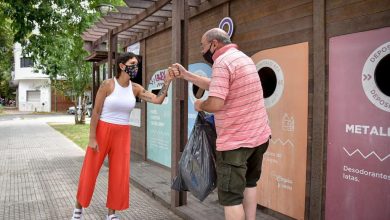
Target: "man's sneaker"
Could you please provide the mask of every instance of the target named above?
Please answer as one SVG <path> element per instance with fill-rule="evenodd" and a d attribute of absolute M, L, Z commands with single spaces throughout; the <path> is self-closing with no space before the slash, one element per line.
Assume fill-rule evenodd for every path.
<path fill-rule="evenodd" d="M 107 220 L 119 220 L 119 217 L 114 214 L 110 215 L 108 216 L 107 214 L 106 219 Z"/>
<path fill-rule="evenodd" d="M 82 209 L 77 209 L 76 207 L 73 212 L 73 216 L 72 216 L 71 220 L 82 220 Z"/>

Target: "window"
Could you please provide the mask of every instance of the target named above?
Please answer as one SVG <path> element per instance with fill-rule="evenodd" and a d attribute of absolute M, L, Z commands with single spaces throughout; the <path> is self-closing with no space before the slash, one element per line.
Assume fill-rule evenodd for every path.
<path fill-rule="evenodd" d="M 33 67 L 33 63 L 32 59 L 31 59 L 28 57 L 22 57 L 20 60 L 20 64 L 21 68 L 32 67 Z"/>
<path fill-rule="evenodd" d="M 40 102 L 40 90 L 33 90 L 29 91 L 26 91 L 27 94 L 26 98 L 27 96 L 27 102 Z"/>

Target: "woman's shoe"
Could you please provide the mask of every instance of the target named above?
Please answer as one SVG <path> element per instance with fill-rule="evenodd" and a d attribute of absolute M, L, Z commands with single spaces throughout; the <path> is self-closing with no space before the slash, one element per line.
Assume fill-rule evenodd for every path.
<path fill-rule="evenodd" d="M 108 216 L 107 214 L 106 219 L 107 220 L 119 220 L 119 217 L 114 214 L 110 215 Z"/>
<path fill-rule="evenodd" d="M 72 216 L 71 220 L 82 220 L 82 209 L 77 209 L 76 207 L 73 212 L 73 216 Z"/>

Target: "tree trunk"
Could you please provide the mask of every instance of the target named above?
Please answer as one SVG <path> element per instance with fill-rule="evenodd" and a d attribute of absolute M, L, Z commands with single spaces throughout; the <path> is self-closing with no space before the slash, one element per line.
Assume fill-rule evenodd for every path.
<path fill-rule="evenodd" d="M 86 107 L 86 97 L 87 96 L 83 95 L 81 106 L 81 115 L 80 124 L 85 124 Z"/>
<path fill-rule="evenodd" d="M 76 99 L 75 106 L 75 124 L 85 124 L 85 114 L 86 112 L 85 97 L 82 98 L 81 103 L 79 101 L 81 97 L 80 96 Z M 78 109 L 78 106 L 81 106 L 81 109 Z"/>
<path fill-rule="evenodd" d="M 77 107 L 78 105 L 78 99 L 76 99 L 75 103 L 74 101 L 75 111 L 75 115 L 74 113 L 75 119 L 75 124 L 79 124 L 78 113 Z"/>

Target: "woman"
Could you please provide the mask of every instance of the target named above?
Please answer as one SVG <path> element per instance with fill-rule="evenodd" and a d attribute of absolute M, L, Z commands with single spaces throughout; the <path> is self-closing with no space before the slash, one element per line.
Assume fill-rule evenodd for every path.
<path fill-rule="evenodd" d="M 108 210 L 107 220 L 119 219 L 115 214 L 115 210 L 123 210 L 129 208 L 129 183 L 130 149 L 130 130 L 129 121 L 130 113 L 134 107 L 136 101 L 135 96 L 145 101 L 157 104 L 161 104 L 166 96 L 172 78 L 170 74 L 166 74 L 163 87 L 157 95 L 145 90 L 142 86 L 131 81 L 136 77 L 138 70 L 138 59 L 136 55 L 132 53 L 125 53 L 118 58 L 117 63 L 117 73 L 114 78 L 105 80 L 100 87 L 97 93 L 90 125 L 90 129 L 89 142 L 80 176 L 76 203 L 72 219 L 81 219 L 82 215 L 82 208 L 88 207 L 95 187 L 96 179 L 105 157 L 108 153 L 109 163 L 109 177 L 107 201 L 106 205 Z"/>

